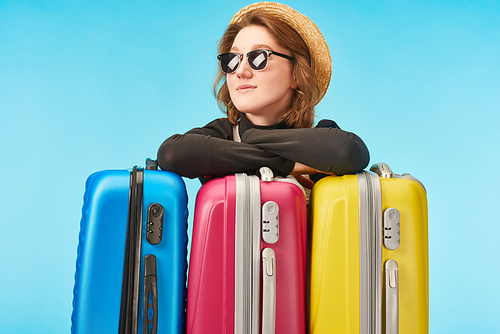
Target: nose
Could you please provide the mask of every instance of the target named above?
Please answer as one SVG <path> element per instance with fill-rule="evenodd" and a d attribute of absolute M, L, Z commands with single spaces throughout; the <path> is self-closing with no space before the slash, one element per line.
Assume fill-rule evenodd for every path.
<path fill-rule="evenodd" d="M 252 76 L 253 74 L 253 72 L 250 67 L 248 63 L 248 60 L 246 55 L 244 55 L 240 61 L 239 65 L 235 72 L 238 77 L 241 78 L 248 78 Z"/>

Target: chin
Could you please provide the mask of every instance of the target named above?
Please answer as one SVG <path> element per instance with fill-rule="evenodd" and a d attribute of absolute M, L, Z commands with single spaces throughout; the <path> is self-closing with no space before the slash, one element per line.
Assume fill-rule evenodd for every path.
<path fill-rule="evenodd" d="M 256 112 L 252 110 L 246 109 L 237 109 L 242 113 L 243 113 L 248 116 L 259 116 L 259 113 Z"/>
<path fill-rule="evenodd" d="M 239 111 L 246 114 L 256 114 L 258 109 L 257 108 L 253 108 L 247 105 L 238 104 L 234 104 L 238 111 Z"/>

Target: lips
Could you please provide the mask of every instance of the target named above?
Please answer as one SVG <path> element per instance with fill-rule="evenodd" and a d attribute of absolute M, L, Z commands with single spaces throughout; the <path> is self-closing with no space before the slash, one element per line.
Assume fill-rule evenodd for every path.
<path fill-rule="evenodd" d="M 256 86 L 247 84 L 242 84 L 237 87 L 237 91 L 241 93 L 249 92 L 250 91 L 256 88 Z"/>

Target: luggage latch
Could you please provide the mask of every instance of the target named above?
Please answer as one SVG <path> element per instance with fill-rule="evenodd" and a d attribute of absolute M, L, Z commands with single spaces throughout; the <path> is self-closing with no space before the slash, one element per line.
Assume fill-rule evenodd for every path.
<path fill-rule="evenodd" d="M 398 209 L 394 208 L 389 208 L 384 211 L 383 223 L 384 225 L 384 246 L 388 249 L 392 250 L 396 250 L 400 245 L 400 213 Z"/>
<path fill-rule="evenodd" d="M 149 206 L 148 210 L 146 228 L 146 239 L 150 244 L 155 245 L 159 244 L 161 242 L 162 238 L 163 222 L 164 210 L 163 206 L 157 203 L 154 203 Z"/>
<path fill-rule="evenodd" d="M 273 201 L 269 201 L 263 204 L 262 211 L 262 237 L 264 241 L 269 244 L 273 244 L 277 242 L 279 238 L 279 208 L 277 203 Z"/>

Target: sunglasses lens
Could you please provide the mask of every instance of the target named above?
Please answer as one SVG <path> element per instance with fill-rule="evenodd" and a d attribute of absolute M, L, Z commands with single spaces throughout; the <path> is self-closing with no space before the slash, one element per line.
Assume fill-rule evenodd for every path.
<path fill-rule="evenodd" d="M 267 52 L 260 50 L 255 50 L 248 53 L 248 62 L 250 67 L 254 70 L 262 70 L 267 66 L 267 62 L 268 56 Z"/>
<path fill-rule="evenodd" d="M 226 54 L 221 54 L 219 57 L 220 62 L 222 71 L 226 73 L 230 73 L 234 72 L 237 68 L 239 64 L 239 57 L 237 54 L 231 53 L 224 53 Z"/>
<path fill-rule="evenodd" d="M 254 50 L 247 54 L 248 58 L 247 60 L 250 68 L 257 71 L 265 69 L 267 65 L 268 57 L 268 53 L 263 50 Z M 220 61 L 222 71 L 226 73 L 233 73 L 238 67 L 241 59 L 239 54 L 235 53 L 225 53 L 218 56 L 218 58 Z"/>

